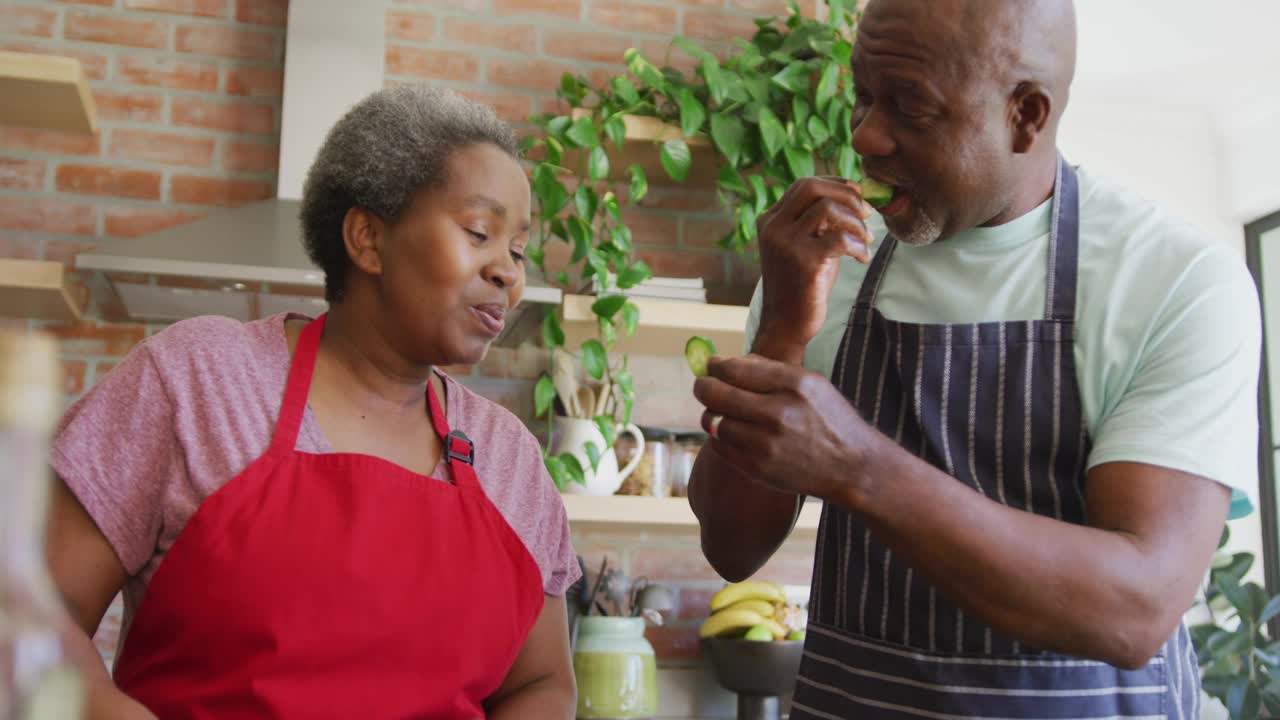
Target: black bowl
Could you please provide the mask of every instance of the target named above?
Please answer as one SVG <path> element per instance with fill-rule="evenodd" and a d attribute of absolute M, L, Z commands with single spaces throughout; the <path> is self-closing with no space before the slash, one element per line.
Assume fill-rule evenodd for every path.
<path fill-rule="evenodd" d="M 704 652 L 709 658 L 717 680 L 726 689 L 742 695 L 769 696 L 782 696 L 793 692 L 803 651 L 804 642 L 800 641 L 752 641 L 735 638 L 706 638 L 702 640 Z"/>

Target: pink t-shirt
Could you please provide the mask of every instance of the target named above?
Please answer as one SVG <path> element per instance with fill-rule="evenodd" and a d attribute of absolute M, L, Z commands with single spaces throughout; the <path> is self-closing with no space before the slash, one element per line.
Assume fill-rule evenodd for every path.
<path fill-rule="evenodd" d="M 65 413 L 52 446 L 52 466 L 84 506 L 117 553 L 130 577 L 124 589 L 124 627 L 128 626 L 152 576 L 200 503 L 267 451 L 273 435 L 291 363 L 284 325 L 286 314 L 248 323 L 210 315 L 179 322 L 144 341 Z M 447 424 L 466 433 L 476 446 L 475 470 L 486 493 L 523 542 L 541 570 L 545 593 L 560 596 L 580 576 L 563 502 L 543 465 L 537 440 L 513 414 L 445 376 Z M 298 433 L 297 449 L 311 453 L 334 453 L 308 406 Z M 449 477 L 442 461 L 431 477 Z"/>

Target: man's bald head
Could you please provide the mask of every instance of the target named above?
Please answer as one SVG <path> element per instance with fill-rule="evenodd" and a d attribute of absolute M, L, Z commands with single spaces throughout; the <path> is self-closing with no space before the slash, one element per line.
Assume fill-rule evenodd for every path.
<path fill-rule="evenodd" d="M 930 242 L 973 226 L 1005 222 L 1037 205 L 1051 192 L 1058 123 L 1066 106 L 1075 67 L 1076 25 L 1072 0 L 870 0 L 858 26 L 852 66 L 859 101 L 854 114 L 854 144 L 869 172 L 901 186 L 918 201 L 898 218 L 885 216 L 893 232 L 903 239 Z"/>

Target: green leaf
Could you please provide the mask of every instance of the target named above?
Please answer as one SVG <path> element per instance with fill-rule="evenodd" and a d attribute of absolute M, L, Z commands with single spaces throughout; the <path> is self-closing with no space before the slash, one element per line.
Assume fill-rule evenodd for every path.
<path fill-rule="evenodd" d="M 598 207 L 598 197 L 594 189 L 587 185 L 580 185 L 574 193 L 574 204 L 579 217 L 589 223 L 594 221 Z"/>
<path fill-rule="evenodd" d="M 777 116 L 768 107 L 762 107 L 757 119 L 765 149 L 767 153 L 767 159 L 772 160 L 786 143 L 787 133 Z"/>
<path fill-rule="evenodd" d="M 592 148 L 599 145 L 599 137 L 593 120 L 589 117 L 582 117 L 575 120 L 566 133 L 566 138 L 577 147 Z"/>
<path fill-rule="evenodd" d="M 600 317 L 611 320 L 627 303 L 627 297 L 622 295 L 613 295 L 597 299 L 593 304 L 591 309 L 594 314 Z"/>
<path fill-rule="evenodd" d="M 648 186 L 645 172 L 641 166 L 637 164 L 632 164 L 629 168 L 630 177 L 629 196 L 629 203 L 638 203 L 647 193 Z"/>
<path fill-rule="evenodd" d="M 721 165 L 719 172 L 718 183 L 720 188 L 729 192 L 744 195 L 748 194 L 748 189 L 741 176 L 734 168 L 728 165 Z"/>
<path fill-rule="evenodd" d="M 806 129 L 813 140 L 814 146 L 821 146 L 825 144 L 830 137 L 830 133 L 824 123 L 817 115 L 810 116 L 806 124 Z"/>
<path fill-rule="evenodd" d="M 710 93 L 712 101 L 718 105 L 723 104 L 728 98 L 728 85 L 725 81 L 719 63 L 715 59 L 703 60 L 701 67 L 703 79 Z"/>
<path fill-rule="evenodd" d="M 1223 530 L 1217 547 L 1219 549 L 1223 548 L 1228 542 L 1230 538 L 1230 531 L 1229 526 L 1224 524 Z"/>
<path fill-rule="evenodd" d="M 568 218 L 568 228 L 574 244 L 574 250 L 570 261 L 575 263 L 583 259 L 587 254 L 591 246 L 593 234 L 591 228 L 583 218 L 574 215 Z"/>
<path fill-rule="evenodd" d="M 1260 715 L 1260 699 L 1257 687 L 1251 681 L 1247 675 L 1236 679 L 1232 684 L 1227 694 L 1226 703 L 1227 708 L 1233 720 L 1257 720 Z"/>
<path fill-rule="evenodd" d="M 539 163 L 533 170 L 533 189 L 540 202 L 542 219 L 549 220 L 553 218 L 563 209 L 570 199 L 569 193 L 557 177 L 558 171 L 555 166 L 547 163 Z"/>
<path fill-rule="evenodd" d="M 561 270 L 556 274 L 556 281 L 559 285 L 564 286 L 569 286 L 570 280 L 567 271 Z"/>
<path fill-rule="evenodd" d="M 563 139 L 572 122 L 571 116 L 557 116 L 548 121 L 545 126 L 548 134 L 559 139 Z"/>
<path fill-rule="evenodd" d="M 1240 586 L 1235 578 L 1229 577 L 1221 577 L 1217 584 L 1224 595 L 1243 618 L 1255 619 L 1258 609 L 1252 608 L 1252 598 L 1246 589 Z"/>
<path fill-rule="evenodd" d="M 583 447 L 584 451 L 588 458 L 593 472 L 598 472 L 599 464 L 601 457 L 601 449 L 592 441 L 587 441 Z"/>
<path fill-rule="evenodd" d="M 1207 643 L 1207 647 L 1215 657 L 1240 655 L 1249 651 L 1252 643 L 1250 634 L 1247 628 L 1241 631 L 1233 632 L 1221 631 L 1211 637 Z"/>
<path fill-rule="evenodd" d="M 535 417 L 543 417 L 551 408 L 557 395 L 555 387 L 549 375 L 543 374 L 538 381 L 535 386 L 534 392 L 535 396 Z"/>
<path fill-rule="evenodd" d="M 692 159 L 689 148 L 685 141 L 680 139 L 673 139 L 665 142 L 662 147 L 661 160 L 664 169 L 671 178 L 678 182 L 682 183 L 687 179 Z"/>
<path fill-rule="evenodd" d="M 589 158 L 589 175 L 593 180 L 600 181 L 607 178 L 610 170 L 610 163 L 608 155 L 603 146 L 598 145 L 592 149 Z"/>
<path fill-rule="evenodd" d="M 610 230 L 611 244 L 621 253 L 625 255 L 629 255 L 633 248 L 632 239 L 632 233 L 629 227 L 619 224 L 614 227 Z"/>
<path fill-rule="evenodd" d="M 756 216 L 763 214 L 769 205 L 769 192 L 764 179 L 761 175 L 753 174 L 749 178 L 754 197 L 753 209 Z"/>
<path fill-rule="evenodd" d="M 561 78 L 560 88 L 558 93 L 560 97 L 564 98 L 571 107 L 579 107 L 590 88 L 570 73 L 564 73 Z"/>
<path fill-rule="evenodd" d="M 742 78 L 743 86 L 750 97 L 754 102 L 763 103 L 768 102 L 770 94 L 770 84 L 768 79 L 762 76 L 746 76 Z"/>
<path fill-rule="evenodd" d="M 652 273 L 648 266 L 642 261 L 638 261 L 618 274 L 618 287 L 622 289 L 629 289 L 652 277 Z"/>
<path fill-rule="evenodd" d="M 1259 585 L 1253 582 L 1249 582 L 1244 586 L 1250 598 L 1250 605 L 1253 613 L 1250 617 L 1256 626 L 1261 624 L 1258 618 L 1268 603 L 1268 596 L 1265 590 Z"/>
<path fill-rule="evenodd" d="M 529 259 L 538 268 L 544 268 L 545 254 L 544 248 L 540 245 L 531 245 L 527 250 L 527 255 Z"/>
<path fill-rule="evenodd" d="M 625 134 L 626 130 L 625 122 L 620 114 L 615 114 L 603 123 L 603 128 L 606 135 L 614 144 L 616 148 L 621 148 L 626 140 Z"/>
<path fill-rule="evenodd" d="M 813 176 L 815 171 L 813 158 L 811 153 L 799 148 L 789 145 L 784 148 L 784 152 L 788 166 L 794 178 L 797 179 Z"/>
<path fill-rule="evenodd" d="M 715 56 L 686 37 L 682 36 L 675 36 L 672 41 L 675 46 L 683 50 L 692 57 L 702 62 L 718 62 Z"/>
<path fill-rule="evenodd" d="M 558 165 L 562 162 L 564 146 L 557 138 L 549 136 L 545 138 L 545 149 L 546 147 L 545 161 L 554 165 Z"/>
<path fill-rule="evenodd" d="M 846 0 L 827 0 L 828 10 L 828 25 L 833 28 L 839 27 L 842 21 L 846 6 Z"/>
<path fill-rule="evenodd" d="M 576 456 L 570 453 L 561 453 L 560 457 L 563 463 L 569 479 L 581 485 L 585 485 L 585 470 Z"/>
<path fill-rule="evenodd" d="M 825 65 L 815 93 L 815 104 L 820 111 L 826 108 L 838 90 L 840 66 L 830 61 Z"/>
<path fill-rule="evenodd" d="M 616 340 L 616 327 L 612 322 L 603 318 L 597 318 L 598 332 L 602 342 L 607 349 L 612 348 Z"/>
<path fill-rule="evenodd" d="M 807 122 L 812 113 L 812 108 L 806 99 L 798 94 L 792 97 L 792 120 L 798 125 L 802 125 Z"/>
<path fill-rule="evenodd" d="M 603 378 L 607 367 L 607 358 L 605 349 L 599 341 L 592 339 L 584 342 L 582 346 L 583 360 L 584 367 L 589 375 L 598 381 Z"/>
<path fill-rule="evenodd" d="M 802 93 L 807 91 L 809 86 L 809 66 L 802 62 L 793 62 L 771 77 L 773 83 L 793 93 Z"/>
<path fill-rule="evenodd" d="M 639 307 L 633 303 L 629 302 L 622 308 L 622 319 L 625 332 L 628 337 L 634 335 L 638 327 L 639 317 Z"/>
<path fill-rule="evenodd" d="M 711 132 L 713 141 L 721 153 L 726 157 L 731 167 L 735 168 L 739 167 L 746 133 L 744 125 L 740 118 L 733 114 L 721 112 L 714 112 L 711 117 Z"/>
<path fill-rule="evenodd" d="M 1233 488 L 1228 520 L 1234 520 L 1242 518 L 1253 512 L 1253 506 L 1247 495 L 1243 491 Z"/>
<path fill-rule="evenodd" d="M 1260 625 L 1267 622 L 1280 613 L 1280 594 L 1271 598 L 1266 604 L 1263 610 L 1259 616 L 1258 622 Z"/>
<path fill-rule="evenodd" d="M 606 192 L 602 200 L 602 206 L 605 210 L 615 221 L 620 219 L 620 208 L 617 197 L 611 190 Z"/>
<path fill-rule="evenodd" d="M 594 250 L 591 250 L 587 255 L 587 263 L 591 272 L 584 272 L 584 279 L 588 277 L 592 274 L 598 275 L 599 277 L 604 278 L 608 275 L 608 267 L 607 262 L 602 255 Z"/>
<path fill-rule="evenodd" d="M 704 107 L 694 94 L 691 88 L 683 87 L 678 91 L 676 99 L 679 106 L 681 127 L 683 134 L 687 137 L 693 137 L 699 132 L 706 119 L 706 111 Z"/>
<path fill-rule="evenodd" d="M 570 478 L 564 462 L 559 456 L 552 456 L 545 458 L 544 463 L 547 470 L 558 490 L 563 491 L 565 486 L 570 480 Z"/>
<path fill-rule="evenodd" d="M 556 218 L 550 221 L 550 228 L 552 235 L 566 241 L 570 241 L 567 229 L 563 221 L 559 218 Z"/>
<path fill-rule="evenodd" d="M 1254 649 L 1254 655 L 1265 663 L 1270 666 L 1275 666 L 1280 665 L 1280 653 L 1276 653 L 1256 647 Z M 1280 685 L 1277 685 L 1277 690 L 1280 691 Z"/>
<path fill-rule="evenodd" d="M 639 93 L 630 79 L 623 75 L 618 75 L 613 78 L 611 85 L 614 94 L 628 106 L 637 104 L 640 100 Z"/>
<path fill-rule="evenodd" d="M 842 39 L 836 41 L 833 47 L 831 55 L 833 61 L 841 67 L 849 67 L 851 63 L 852 43 Z"/>
<path fill-rule="evenodd" d="M 565 342 L 565 336 L 561 327 L 558 315 L 555 311 L 548 311 L 544 315 L 541 327 L 543 341 L 546 348 L 551 348 L 563 346 Z"/>
<path fill-rule="evenodd" d="M 1202 679 L 1202 689 L 1208 694 L 1221 700 L 1225 703 L 1227 694 L 1235 680 L 1234 675 L 1205 675 Z"/>
<path fill-rule="evenodd" d="M 857 160 L 857 155 L 851 146 L 842 144 L 837 152 L 837 162 L 838 172 L 840 176 L 853 180 L 856 182 L 862 180 L 862 174 L 858 167 Z"/>
<path fill-rule="evenodd" d="M 649 87 L 660 92 L 665 91 L 665 83 L 661 71 L 646 59 L 634 48 L 628 48 L 623 55 L 629 71 Z"/>
<path fill-rule="evenodd" d="M 1211 573 L 1213 582 L 1217 584 L 1222 577 L 1231 577 L 1236 583 L 1240 582 L 1252 566 L 1255 560 L 1254 554 L 1246 552 L 1230 555 L 1230 560 L 1225 567 L 1216 569 Z"/>
<path fill-rule="evenodd" d="M 605 441 L 607 447 L 612 448 L 617 440 L 617 426 L 613 417 L 606 415 L 599 415 L 594 418 L 595 423 Z"/>

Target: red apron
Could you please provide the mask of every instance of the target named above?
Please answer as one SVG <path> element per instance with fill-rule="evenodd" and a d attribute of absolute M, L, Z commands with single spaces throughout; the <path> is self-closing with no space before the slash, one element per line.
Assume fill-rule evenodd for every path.
<path fill-rule="evenodd" d="M 309 454 L 295 450 L 325 316 L 303 329 L 290 371 L 276 432 L 270 450 L 201 503 L 155 573 L 132 623 L 113 674 L 118 686 L 164 720 L 176 718 L 482 718 L 482 702 L 501 685 L 543 606 L 541 574 L 525 546 L 482 490 L 473 468 L 473 444 L 460 432 L 451 432 L 431 382 L 427 391 L 432 422 L 444 445 L 453 484 L 415 474 L 388 461 L 359 453 Z"/>

